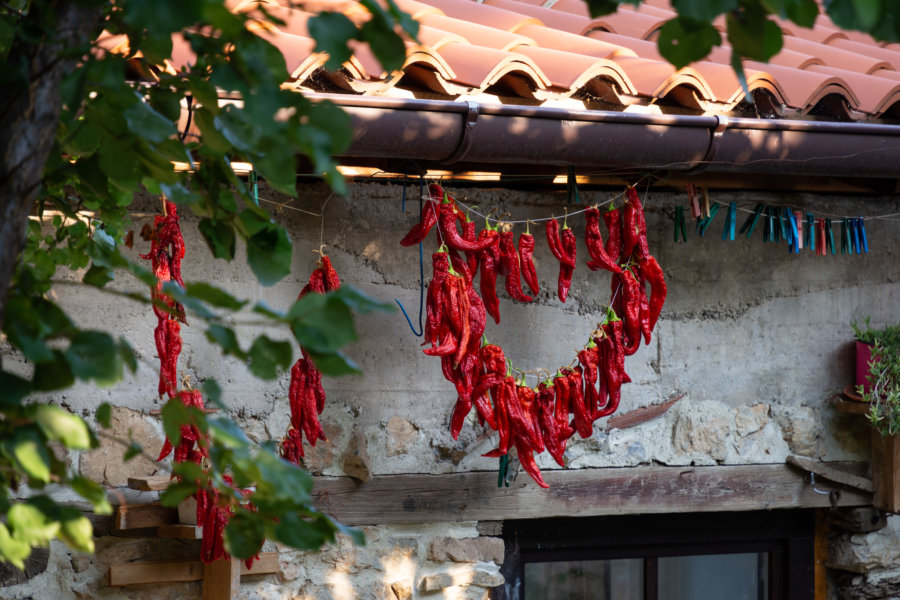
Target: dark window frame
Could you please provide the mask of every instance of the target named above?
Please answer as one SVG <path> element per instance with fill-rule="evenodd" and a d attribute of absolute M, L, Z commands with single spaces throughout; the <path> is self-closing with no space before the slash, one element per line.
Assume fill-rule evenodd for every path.
<path fill-rule="evenodd" d="M 750 552 L 768 552 L 769 600 L 814 600 L 814 511 L 806 509 L 716 513 L 691 513 L 565 518 L 505 521 L 503 527 L 506 555 L 501 571 L 507 583 L 493 591 L 492 600 L 524 600 L 524 565 L 529 562 L 544 562 L 558 560 L 593 560 L 619 558 L 645 558 L 645 566 L 654 572 L 656 559 L 663 556 L 677 556 Z M 652 600 L 657 597 L 650 578 L 645 577 L 645 599 Z"/>

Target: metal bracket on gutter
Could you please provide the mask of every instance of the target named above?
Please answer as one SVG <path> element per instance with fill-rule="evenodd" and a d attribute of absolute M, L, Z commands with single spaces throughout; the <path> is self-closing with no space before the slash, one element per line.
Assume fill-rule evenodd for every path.
<path fill-rule="evenodd" d="M 725 116 L 715 115 L 716 124 L 711 133 L 708 147 L 706 152 L 702 159 L 693 167 L 684 172 L 687 174 L 695 174 L 706 170 L 714 159 L 718 151 L 719 143 L 729 124 L 729 118 Z"/>
<path fill-rule="evenodd" d="M 479 117 L 479 103 L 472 101 L 466 101 L 467 109 L 464 119 L 465 119 L 461 137 L 459 143 L 453 153 L 446 159 L 440 162 L 450 164 L 458 162 L 463 159 L 470 149 L 472 144 L 473 132 Z"/>

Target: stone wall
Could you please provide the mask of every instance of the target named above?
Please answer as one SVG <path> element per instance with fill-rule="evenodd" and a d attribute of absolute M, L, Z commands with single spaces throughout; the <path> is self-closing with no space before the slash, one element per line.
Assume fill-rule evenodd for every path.
<path fill-rule="evenodd" d="M 669 298 L 652 341 L 625 362 L 634 382 L 623 387 L 622 414 L 681 396 L 664 415 L 634 427 L 611 429 L 599 421 L 591 438 L 571 442 L 568 467 L 782 463 L 789 452 L 821 460 L 867 460 L 869 434 L 863 421 L 834 413 L 827 400 L 853 378 L 852 319 L 870 315 L 874 323 L 896 322 L 900 243 L 896 222 L 867 222 L 871 254 L 846 256 L 789 255 L 784 244 L 763 244 L 759 230 L 752 240 L 721 241 L 721 215 L 702 239 L 691 232 L 688 243 L 673 244 L 671 211 L 686 200 L 681 192 L 650 193 L 645 197 L 650 247 L 668 276 Z M 470 418 L 457 441 L 449 435 L 449 418 L 456 395 L 441 375 L 439 361 L 424 355 L 400 312 L 365 316 L 358 321 L 359 341 L 347 349 L 364 374 L 325 380 L 328 402 L 321 419 L 329 439 L 307 452 L 306 467 L 316 474 L 358 476 L 496 470 L 496 460 L 480 456 L 496 442 Z M 416 321 L 419 296 L 418 250 L 396 243 L 417 219 L 417 185 L 408 186 L 406 212 L 401 212 L 402 185 L 369 183 L 351 185 L 348 198 L 333 196 L 323 185 L 304 186 L 300 199 L 275 211 L 294 240 L 293 276 L 268 289 L 257 285 L 240 255 L 234 263 L 213 260 L 196 231 L 193 217 L 183 219 L 188 251 L 183 267 L 185 281 L 211 278 L 238 297 L 287 308 L 314 267 L 320 238 L 343 281 L 385 302 L 401 301 Z M 283 550 L 281 575 L 246 578 L 241 593 L 250 598 L 480 598 L 499 581 L 497 540 L 479 541 L 475 524 L 367 527 L 368 546 L 354 549 L 345 540 L 315 556 Z M 503 346 L 518 367 L 554 369 L 570 361 L 600 317 L 610 294 L 607 274 L 577 267 L 569 300 L 563 305 L 555 296 L 557 266 L 538 230 L 536 260 L 542 292 L 531 305 L 514 304 L 501 293 L 502 325 L 488 324 L 487 337 Z M 99 390 L 82 384 L 48 399 L 89 418 L 100 401 L 113 403 L 116 432 L 134 437 L 154 455 L 163 437 L 159 423 L 148 411 L 161 406 L 156 395 L 154 319 L 147 307 L 90 289 L 67 288 L 52 292 L 84 327 L 118 327 L 139 354 L 139 371 L 117 386 Z M 82 557 L 54 544 L 46 572 L 23 584 L 0 589 L 0 598 L 55 597 L 91 598 L 198 597 L 198 584 L 112 589 L 103 586 L 104 566 L 114 560 L 150 559 L 167 552 L 165 543 L 103 537 L 96 557 Z M 233 416 L 256 441 L 281 437 L 288 423 L 287 374 L 269 384 L 253 378 L 245 367 L 209 346 L 199 323 L 183 329 L 184 347 L 179 369 L 196 385 L 213 376 L 222 386 Z M 460 200 L 522 220 L 562 213 L 564 191 L 449 187 Z M 781 204 L 844 215 L 891 213 L 885 199 L 795 193 L 713 192 L 712 201 Z M 166 472 L 166 466 L 139 459 L 123 465 L 116 447 L 106 442 L 98 451 L 69 457 L 74 467 L 123 493 L 126 477 Z M 583 202 L 606 202 L 616 191 L 582 191 Z M 124 274 L 110 286 L 125 291 L 141 287 Z M 240 332 L 256 334 L 249 315 L 235 319 Z M 548 456 L 537 460 L 542 469 L 558 468 Z M 569 221 L 582 238 L 583 220 L 576 216 Z M 430 244 L 425 247 L 426 284 L 430 271 Z M 282 201 L 264 187 L 260 196 L 269 201 Z M 296 209 L 320 214 L 324 205 L 324 221 Z M 151 217 L 137 216 L 136 230 Z M 5 355 L 4 364 L 15 364 L 16 356 Z M 147 215 L 157 204 L 147 198 Z M 139 241 L 132 253 L 146 251 Z"/>

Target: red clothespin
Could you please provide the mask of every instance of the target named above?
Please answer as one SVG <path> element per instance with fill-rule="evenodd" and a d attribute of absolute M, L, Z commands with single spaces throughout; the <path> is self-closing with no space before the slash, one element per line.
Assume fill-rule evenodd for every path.
<path fill-rule="evenodd" d="M 694 184 L 687 184 L 687 188 L 689 203 L 691 214 L 691 219 L 698 219 L 701 215 L 699 202 Z"/>

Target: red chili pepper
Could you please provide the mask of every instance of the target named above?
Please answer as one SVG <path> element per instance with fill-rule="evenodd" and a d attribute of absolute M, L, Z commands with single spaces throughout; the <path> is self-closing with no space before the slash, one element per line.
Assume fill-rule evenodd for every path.
<path fill-rule="evenodd" d="M 624 314 L 622 317 L 624 324 L 624 329 L 626 340 L 626 355 L 630 355 L 637 351 L 640 344 L 641 333 L 640 310 L 640 285 L 632 272 L 626 269 L 621 276 L 623 284 L 622 291 L 624 306 Z"/>
<path fill-rule="evenodd" d="M 569 419 L 568 415 L 571 410 L 570 403 L 571 396 L 569 387 L 568 370 L 563 369 L 560 376 L 553 379 L 556 400 L 556 404 L 554 416 L 557 424 L 556 428 L 558 433 L 564 441 L 571 437 L 573 430 L 569 425 Z"/>
<path fill-rule="evenodd" d="M 519 388 L 513 377 L 509 376 L 504 379 L 506 406 L 512 435 L 522 436 L 531 447 L 538 447 L 541 443 L 541 437 L 538 431 L 535 430 L 533 422 L 530 415 L 525 410 L 518 396 Z"/>
<path fill-rule="evenodd" d="M 651 330 L 654 329 L 659 317 L 667 295 L 667 287 L 663 273 L 656 259 L 652 256 L 648 255 L 640 264 L 642 270 L 651 286 L 651 292 L 649 310 L 649 325 Z"/>
<path fill-rule="evenodd" d="M 466 280 L 467 285 L 471 285 L 473 280 L 472 277 L 472 273 L 469 268 L 468 263 L 459 256 L 458 252 L 448 247 L 447 253 L 450 258 L 451 268 Z"/>
<path fill-rule="evenodd" d="M 575 258 L 567 252 L 560 238 L 559 228 L 559 224 L 555 219 L 551 219 L 546 222 L 545 228 L 548 244 L 553 255 L 560 263 L 573 268 L 575 267 Z"/>
<path fill-rule="evenodd" d="M 479 234 L 479 240 L 485 242 L 490 241 L 478 255 L 480 264 L 480 289 L 487 313 L 491 315 L 497 324 L 500 324 L 499 301 L 496 292 L 496 281 L 499 265 L 499 235 L 495 230 L 484 229 Z"/>
<path fill-rule="evenodd" d="M 531 448 L 526 441 L 520 437 L 516 437 L 514 441 L 520 463 L 522 467 L 541 488 L 549 488 L 549 486 L 545 481 L 534 459 L 532 446 Z"/>
<path fill-rule="evenodd" d="M 478 239 L 478 234 L 476 230 L 476 223 L 467 218 L 463 224 L 463 231 L 462 236 L 467 242 L 476 243 Z M 468 269 L 473 279 L 476 274 L 478 265 L 478 253 L 474 251 L 465 252 Z"/>
<path fill-rule="evenodd" d="M 638 288 L 640 296 L 640 328 L 645 344 L 649 344 L 651 340 L 651 335 L 652 329 L 650 325 L 649 300 L 646 293 L 644 275 L 637 264 L 633 268 L 637 276 L 639 284 Z"/>
<path fill-rule="evenodd" d="M 540 407 L 540 419 L 542 438 L 548 452 L 560 466 L 565 466 L 564 454 L 565 450 L 565 438 L 557 428 L 557 421 L 555 417 L 555 394 L 554 387 L 547 386 L 546 382 L 541 382 L 538 387 L 538 400 Z"/>
<path fill-rule="evenodd" d="M 635 189 L 630 186 L 626 191 L 628 201 L 625 205 L 624 212 L 623 239 L 623 256 L 628 259 L 636 249 L 639 259 L 649 255 L 646 233 L 646 226 L 641 202 Z"/>
<path fill-rule="evenodd" d="M 600 360 L 600 350 L 596 343 L 592 341 L 589 346 L 579 352 L 578 357 L 583 372 L 584 390 L 584 405 L 588 415 L 592 415 L 598 408 L 600 403 L 600 395 L 597 387 L 598 381 L 598 372 Z"/>
<path fill-rule="evenodd" d="M 540 421 L 540 408 L 536 390 L 522 385 L 517 387 L 517 398 L 527 419 L 530 421 L 532 429 L 536 438 L 530 441 L 532 449 L 536 452 L 541 453 L 544 449 L 544 444 Z"/>
<path fill-rule="evenodd" d="M 432 254 L 433 277 L 429 285 L 427 293 L 425 339 L 433 345 L 438 345 L 439 328 L 444 312 L 443 305 L 443 287 L 449 275 L 450 262 L 447 253 L 438 251 Z"/>
<path fill-rule="evenodd" d="M 560 248 L 570 260 L 565 263 L 561 262 L 558 280 L 558 294 L 561 301 L 565 303 L 570 287 L 575 267 L 577 242 L 575 238 L 574 234 L 570 228 L 565 227 L 561 235 Z"/>
<path fill-rule="evenodd" d="M 404 237 L 399 243 L 403 246 L 411 246 L 422 242 L 425 240 L 432 229 L 438 223 L 439 206 L 439 202 L 432 200 L 428 200 L 423 204 L 421 221 L 415 225 Z"/>
<path fill-rule="evenodd" d="M 602 216 L 608 232 L 605 248 L 607 255 L 615 262 L 620 262 L 622 255 L 622 224 L 621 211 L 610 207 Z"/>
<path fill-rule="evenodd" d="M 492 242 L 484 241 L 471 242 L 464 239 L 459 233 L 456 227 L 457 215 L 457 211 L 452 201 L 443 201 L 440 207 L 439 221 L 438 221 L 443 242 L 448 246 L 459 251 L 478 252 L 482 250 Z"/>
<path fill-rule="evenodd" d="M 523 278 L 533 294 L 536 295 L 539 293 L 539 285 L 533 258 L 535 243 L 534 237 L 528 233 L 521 233 L 518 242 L 518 250 L 522 274 Z"/>
<path fill-rule="evenodd" d="M 604 269 L 615 273 L 621 273 L 622 269 L 606 252 L 603 242 L 599 227 L 600 217 L 599 209 L 591 208 L 586 213 L 586 223 L 585 242 L 591 259 L 586 265 L 592 270 Z"/>
<path fill-rule="evenodd" d="M 573 415 L 573 419 L 570 427 L 574 428 L 582 438 L 586 438 L 590 437 L 593 431 L 592 422 L 592 414 L 585 401 L 583 375 L 581 366 L 576 366 L 568 375 L 569 388 L 570 392 L 570 402 Z"/>
<path fill-rule="evenodd" d="M 505 274 L 506 280 L 506 290 L 512 299 L 522 302 L 531 302 L 533 298 L 525 294 L 521 286 L 521 278 L 520 271 L 519 256 L 514 244 L 514 235 L 512 231 L 500 232 L 499 239 L 500 263 L 502 267 L 501 273 Z"/>
<path fill-rule="evenodd" d="M 328 256 L 322 255 L 321 260 L 321 269 L 323 274 L 324 288 L 325 293 L 338 290 L 341 286 L 340 280 Z"/>

